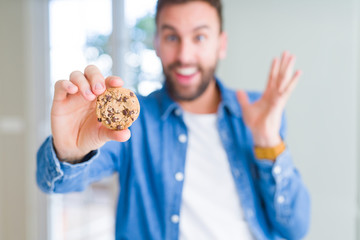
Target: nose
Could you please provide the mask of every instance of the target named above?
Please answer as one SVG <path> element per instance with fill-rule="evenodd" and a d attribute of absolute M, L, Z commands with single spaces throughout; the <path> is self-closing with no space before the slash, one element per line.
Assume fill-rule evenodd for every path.
<path fill-rule="evenodd" d="M 187 39 L 182 39 L 184 40 L 180 42 L 178 52 L 177 59 L 182 65 L 186 65 L 194 63 L 195 51 L 194 44 L 190 41 Z"/>

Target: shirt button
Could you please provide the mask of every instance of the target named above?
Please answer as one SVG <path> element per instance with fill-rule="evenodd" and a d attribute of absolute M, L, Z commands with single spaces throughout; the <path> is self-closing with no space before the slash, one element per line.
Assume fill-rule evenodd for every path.
<path fill-rule="evenodd" d="M 175 115 L 178 116 L 182 115 L 181 114 L 181 111 L 178 107 L 175 111 Z"/>
<path fill-rule="evenodd" d="M 250 209 L 249 210 L 248 208 L 247 213 L 248 218 L 252 218 L 254 215 L 253 211 Z"/>
<path fill-rule="evenodd" d="M 273 170 L 273 172 L 277 175 L 281 173 L 281 167 L 279 166 L 275 166 Z"/>
<path fill-rule="evenodd" d="M 178 223 L 179 221 L 179 215 L 178 215 L 175 214 L 171 216 L 171 219 L 172 223 Z"/>
<path fill-rule="evenodd" d="M 220 133 L 222 138 L 224 139 L 222 140 L 227 140 L 227 133 L 225 131 L 221 131 Z"/>
<path fill-rule="evenodd" d="M 236 178 L 240 177 L 240 172 L 236 167 L 233 171 L 234 175 Z"/>
<path fill-rule="evenodd" d="M 284 203 L 285 199 L 285 197 L 281 195 L 279 197 L 278 195 L 277 202 L 280 204 Z"/>
<path fill-rule="evenodd" d="M 187 141 L 187 136 L 184 134 L 180 134 L 178 138 L 179 142 L 184 143 Z"/>
<path fill-rule="evenodd" d="M 175 179 L 180 182 L 181 180 L 182 182 L 184 178 L 184 174 L 181 172 L 177 172 L 175 175 Z"/>

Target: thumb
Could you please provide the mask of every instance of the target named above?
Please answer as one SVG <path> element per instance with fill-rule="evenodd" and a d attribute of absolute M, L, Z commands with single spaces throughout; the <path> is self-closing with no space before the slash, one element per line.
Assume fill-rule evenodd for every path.
<path fill-rule="evenodd" d="M 244 91 L 240 90 L 236 93 L 238 101 L 241 106 L 242 109 L 246 108 L 250 103 L 249 104 L 249 99 L 247 93 Z"/>
<path fill-rule="evenodd" d="M 100 141 L 105 142 L 112 140 L 120 142 L 124 142 L 130 139 L 131 135 L 131 133 L 129 129 L 119 130 L 121 131 L 113 130 L 109 129 L 104 126 L 101 126 L 99 130 L 100 131 L 99 134 Z"/>

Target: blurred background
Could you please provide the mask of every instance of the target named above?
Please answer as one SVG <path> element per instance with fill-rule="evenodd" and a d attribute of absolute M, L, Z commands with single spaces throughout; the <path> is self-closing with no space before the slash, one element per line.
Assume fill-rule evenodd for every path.
<path fill-rule="evenodd" d="M 118 188 L 115 176 L 92 185 L 84 192 L 65 195 L 44 195 L 37 187 L 35 181 L 35 156 L 37 149 L 50 131 L 49 119 L 54 81 L 67 78 L 73 70 L 83 70 L 87 64 L 96 64 L 105 75 L 120 75 L 128 86 L 144 96 L 161 87 L 162 81 L 161 65 L 152 47 L 152 40 L 155 27 L 153 18 L 156 0 L 0 0 L 0 224 L 0 240 L 77 240 L 114 239 L 114 210 Z M 289 124 L 287 142 L 293 154 L 295 163 L 310 191 L 312 199 L 312 215 L 310 232 L 306 239 L 334 239 L 360 240 L 359 204 L 360 144 L 360 132 L 359 37 L 359 1 L 351 0 L 279 0 L 267 1 L 223 0 L 224 7 L 225 29 L 229 36 L 229 49 L 227 58 L 220 63 L 217 74 L 230 87 L 261 91 L 265 86 L 272 58 L 288 50 L 297 56 L 297 67 L 303 70 L 304 74 L 287 106 L 287 116 Z"/>

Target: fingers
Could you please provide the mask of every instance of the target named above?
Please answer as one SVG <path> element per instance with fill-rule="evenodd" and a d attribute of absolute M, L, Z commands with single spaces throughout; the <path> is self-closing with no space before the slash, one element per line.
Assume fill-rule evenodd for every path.
<path fill-rule="evenodd" d="M 70 74 L 70 81 L 80 89 L 80 91 L 85 99 L 89 101 L 93 101 L 96 97 L 92 91 L 91 92 L 90 84 L 86 77 L 79 71 L 75 71 Z"/>
<path fill-rule="evenodd" d="M 267 90 L 271 90 L 271 91 L 275 90 L 278 94 L 283 94 L 289 87 L 289 86 L 293 81 L 295 75 L 297 80 L 300 75 L 299 73 L 292 76 L 295 63 L 295 59 L 296 60 L 294 55 L 289 54 L 289 52 L 285 51 L 282 55 L 281 60 L 277 63 L 275 62 L 276 58 L 273 62 L 270 73 L 268 85 Z"/>
<path fill-rule="evenodd" d="M 85 78 L 88 80 L 91 90 L 94 95 L 98 95 L 102 94 L 105 90 L 105 80 L 101 72 L 97 67 L 93 65 L 90 65 L 85 68 L 84 73 Z"/>
<path fill-rule="evenodd" d="M 95 66 L 94 65 L 90 65 L 85 68 L 84 73 L 83 75 L 83 73 L 79 71 L 75 71 L 70 74 L 70 81 L 80 89 L 80 91 L 85 99 L 89 101 L 93 101 L 96 97 L 98 95 L 102 94 L 105 90 L 105 80 L 99 69 Z"/>
<path fill-rule="evenodd" d="M 281 77 L 279 80 L 278 85 L 279 92 L 282 93 L 285 89 L 289 83 L 289 82 L 291 79 L 291 75 L 292 75 L 295 62 L 295 56 L 293 55 L 287 55 L 285 59 L 284 60 L 285 64 L 283 67 Z"/>
<path fill-rule="evenodd" d="M 274 58 L 272 64 L 271 69 L 269 75 L 269 77 L 266 90 L 268 90 L 273 89 L 276 85 L 277 80 L 279 73 L 279 66 L 280 68 L 279 60 L 278 58 Z"/>
<path fill-rule="evenodd" d="M 112 140 L 120 142 L 124 142 L 131 138 L 131 134 L 129 129 L 127 129 L 119 131 L 111 130 L 103 126 L 102 125 L 99 131 L 99 137 L 100 141 L 106 142 L 110 140 Z"/>
<path fill-rule="evenodd" d="M 122 87 L 124 83 L 122 79 L 120 77 L 114 76 L 110 76 L 105 79 L 106 86 L 107 88 L 112 87 Z"/>
<path fill-rule="evenodd" d="M 280 64 L 279 73 L 279 78 L 283 78 L 285 76 L 285 72 L 288 65 L 290 55 L 288 51 L 284 51 L 282 55 Z"/>
<path fill-rule="evenodd" d="M 239 105 L 240 103 L 242 109 L 246 108 L 250 103 L 249 104 L 249 99 L 247 94 L 245 93 L 247 92 L 241 91 L 237 91 L 236 96 L 237 94 L 237 98 L 239 102 Z"/>
<path fill-rule="evenodd" d="M 57 100 L 64 100 L 68 94 L 73 94 L 79 91 L 81 92 L 81 94 L 86 100 L 91 101 L 95 100 L 96 96 L 101 94 L 109 87 L 122 87 L 124 83 L 120 77 L 114 76 L 110 76 L 105 79 L 100 71 L 95 65 L 90 65 L 85 68 L 84 73 L 79 71 L 75 71 L 70 74 L 69 81 L 62 80 L 56 85 L 56 89 L 54 99 Z"/>
<path fill-rule="evenodd" d="M 296 71 L 291 79 L 291 80 L 284 90 L 284 94 L 287 96 L 289 96 L 297 84 L 297 83 L 299 79 L 302 74 L 303 73 L 299 70 L 297 71 Z"/>
<path fill-rule="evenodd" d="M 65 100 L 68 94 L 74 94 L 78 92 L 78 87 L 71 82 L 66 80 L 60 80 L 55 83 L 54 97 L 54 101 L 61 101 Z"/>

